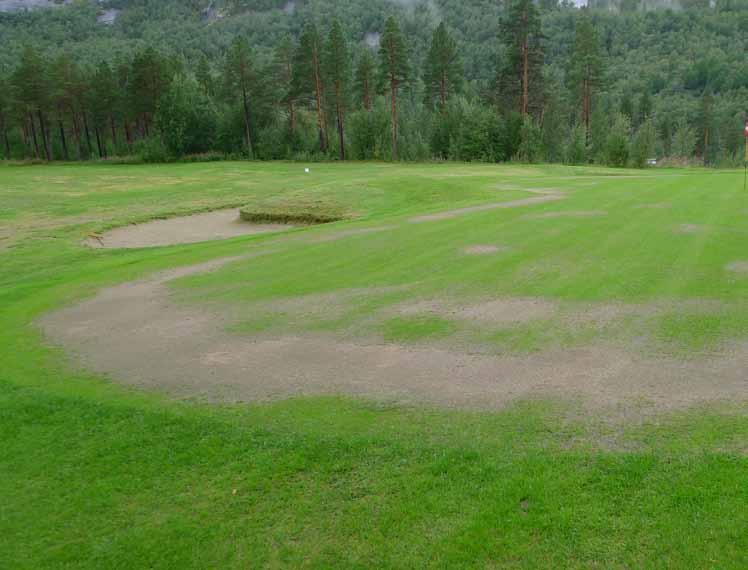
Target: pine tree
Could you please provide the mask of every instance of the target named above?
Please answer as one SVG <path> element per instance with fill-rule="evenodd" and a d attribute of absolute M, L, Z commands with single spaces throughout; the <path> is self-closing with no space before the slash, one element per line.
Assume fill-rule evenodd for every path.
<path fill-rule="evenodd" d="M 52 65 L 52 75 L 53 87 L 52 91 L 53 105 L 56 115 L 58 126 L 58 130 L 63 151 L 63 158 L 70 161 L 70 153 L 68 143 L 68 138 L 66 132 L 66 123 L 69 118 L 72 125 L 74 123 L 72 99 L 72 88 L 77 78 L 77 74 L 73 62 L 68 55 L 63 54 L 56 59 Z"/>
<path fill-rule="evenodd" d="M 230 48 L 226 56 L 223 78 L 224 84 L 224 94 L 228 101 L 234 102 L 238 100 L 241 104 L 244 127 L 244 136 L 249 158 L 254 157 L 254 150 L 252 137 L 251 114 L 252 95 L 258 81 L 254 67 L 253 57 L 248 43 L 242 39 L 236 39 Z"/>
<path fill-rule="evenodd" d="M 91 91 L 91 107 L 97 137 L 102 138 L 106 129 L 110 129 L 113 150 L 116 150 L 117 142 L 116 114 L 118 107 L 119 89 L 118 91 L 116 76 L 107 62 L 101 62 L 96 70 L 93 79 Z M 104 153 L 107 153 L 104 146 Z"/>
<path fill-rule="evenodd" d="M 44 155 L 48 161 L 52 159 L 51 148 L 49 142 L 45 113 L 49 105 L 50 91 L 46 63 L 40 54 L 32 47 L 26 47 L 20 57 L 19 64 L 12 77 L 12 84 L 16 101 L 21 109 L 31 134 L 35 152 L 37 157 Z M 42 145 L 40 152 L 40 140 Z"/>
<path fill-rule="evenodd" d="M 703 162 L 705 166 L 709 164 L 711 159 L 710 152 L 710 147 L 712 136 L 713 110 L 714 98 L 711 89 L 707 87 L 702 96 L 698 119 L 701 132 L 701 147 Z"/>
<path fill-rule="evenodd" d="M 543 39 L 539 12 L 533 0 L 515 0 L 509 8 L 507 17 L 501 22 L 501 34 L 506 50 L 506 57 L 499 70 L 497 85 L 500 93 L 500 98 L 510 108 L 515 107 L 523 117 L 531 113 L 539 115 L 542 107 L 543 91 L 543 66 L 544 62 Z"/>
<path fill-rule="evenodd" d="M 320 151 L 324 154 L 328 148 L 327 125 L 325 113 L 325 93 L 322 61 L 324 48 L 322 39 L 316 26 L 310 22 L 304 29 L 299 41 L 299 45 L 294 60 L 294 96 L 311 98 L 316 109 Z"/>
<path fill-rule="evenodd" d="M 441 23 L 434 32 L 429 52 L 425 64 L 424 76 L 426 105 L 432 106 L 437 105 L 443 112 L 450 96 L 459 91 L 462 80 L 462 66 L 458 56 L 456 43 L 449 33 L 445 25 Z"/>
<path fill-rule="evenodd" d="M 392 148 L 392 160 L 398 160 L 398 153 L 397 96 L 400 88 L 409 78 L 408 53 L 404 38 L 395 18 L 391 16 L 386 22 L 384 32 L 381 39 L 379 54 L 380 58 L 380 75 L 382 84 L 386 85 L 389 90 L 391 101 L 391 126 Z"/>
<path fill-rule="evenodd" d="M 280 91 L 280 101 L 286 108 L 288 123 L 288 132 L 289 136 L 293 141 L 296 131 L 296 99 L 293 92 L 294 64 L 294 48 L 293 43 L 290 37 L 286 36 L 275 49 L 274 58 L 274 79 Z"/>
<path fill-rule="evenodd" d="M 134 135 L 131 125 L 134 120 L 133 106 L 131 100 L 132 88 L 131 90 L 132 74 L 132 67 L 130 62 L 125 59 L 115 60 L 114 68 L 119 95 L 119 114 L 125 134 L 126 142 L 129 149 L 132 150 Z"/>
<path fill-rule="evenodd" d="M 10 127 L 9 122 L 11 103 L 10 94 L 9 79 L 4 76 L 0 76 L 0 135 L 3 151 L 3 155 L 5 159 L 11 159 L 11 147 L 8 132 Z"/>
<path fill-rule="evenodd" d="M 371 111 L 372 107 L 376 83 L 376 64 L 368 48 L 363 52 L 359 59 L 355 74 L 355 88 L 357 97 L 361 103 L 361 106 L 367 111 Z"/>
<path fill-rule="evenodd" d="M 135 55 L 132 64 L 131 91 L 132 100 L 144 137 L 149 135 L 153 116 L 156 110 L 160 97 L 168 89 L 171 79 L 168 62 L 154 49 L 149 47 Z"/>
<path fill-rule="evenodd" d="M 339 22 L 335 19 L 331 28 L 325 50 L 325 73 L 332 88 L 334 98 L 339 144 L 340 159 L 345 161 L 344 114 L 350 81 L 350 56 L 345 38 Z"/>
<path fill-rule="evenodd" d="M 604 62 L 597 32 L 589 17 L 583 16 L 576 26 L 574 43 L 568 76 L 571 89 L 578 94 L 581 111 L 582 122 L 588 137 L 590 130 L 593 99 L 596 92 L 603 84 L 604 70 Z"/>

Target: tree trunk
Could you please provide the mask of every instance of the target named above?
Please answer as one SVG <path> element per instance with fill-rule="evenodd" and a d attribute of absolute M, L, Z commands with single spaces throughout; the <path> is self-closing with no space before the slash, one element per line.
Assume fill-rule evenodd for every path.
<path fill-rule="evenodd" d="M 591 113 L 591 98 L 589 80 L 584 78 L 582 87 L 583 91 L 583 122 L 585 129 L 585 135 L 587 139 L 590 133 Z"/>
<path fill-rule="evenodd" d="M 291 99 L 288 104 L 289 120 L 289 128 L 290 134 L 293 138 L 296 130 L 296 115 L 294 102 Z"/>
<path fill-rule="evenodd" d="M 38 116 L 40 128 L 41 132 L 45 155 L 47 161 L 51 161 L 52 157 L 50 145 L 46 124 L 44 120 L 43 114 L 41 110 L 38 110 L 37 114 Z"/>
<path fill-rule="evenodd" d="M 82 142 L 81 131 L 77 115 L 74 110 L 75 109 L 70 108 L 72 119 L 73 128 L 73 132 L 77 147 L 78 147 L 79 157 L 82 160 L 84 157 L 84 151 Z"/>
<path fill-rule="evenodd" d="M 63 154 L 65 161 L 69 161 L 69 152 L 67 144 L 67 140 L 65 132 L 64 124 L 61 116 L 58 120 L 59 129 L 62 147 L 63 147 Z"/>
<path fill-rule="evenodd" d="M 132 151 L 132 135 L 131 131 L 130 126 L 127 120 L 124 120 L 123 123 L 127 144 L 129 150 Z"/>
<path fill-rule="evenodd" d="M 4 115 L 0 113 L 0 129 L 2 132 L 4 147 L 5 152 L 4 155 L 6 159 L 10 159 L 10 144 L 8 136 L 6 120 Z"/>
<path fill-rule="evenodd" d="M 246 87 L 242 87 L 243 101 L 244 120 L 245 126 L 245 134 L 247 145 L 249 158 L 253 158 L 253 146 L 251 137 L 250 110 L 249 100 L 247 92 Z"/>
<path fill-rule="evenodd" d="M 86 142 L 87 140 L 88 157 L 90 158 L 93 152 L 91 140 L 90 131 L 85 110 L 82 115 L 83 116 L 83 120 L 85 132 Z"/>
<path fill-rule="evenodd" d="M 100 158 L 106 158 L 106 152 L 102 145 L 102 143 L 99 130 L 98 125 L 94 125 L 94 131 L 98 149 L 98 153 Z"/>
<path fill-rule="evenodd" d="M 319 130 L 320 150 L 323 154 L 327 152 L 328 145 L 325 121 L 323 105 L 323 86 L 318 55 L 316 51 L 313 58 L 313 65 L 315 77 L 315 83 L 316 105 L 318 125 Z"/>
<path fill-rule="evenodd" d="M 3 131 L 3 139 L 5 150 L 5 158 L 10 160 L 11 156 L 11 150 L 7 127 L 3 121 L 2 133 Z"/>
<path fill-rule="evenodd" d="M 398 133 L 397 122 L 397 95 L 398 83 L 396 79 L 392 78 L 390 82 L 391 92 L 391 120 L 392 150 L 392 157 L 393 161 L 398 161 L 397 135 Z"/>
<path fill-rule="evenodd" d="M 364 95 L 364 107 L 366 111 L 371 111 L 372 107 L 372 104 L 370 91 L 369 78 L 365 78 L 363 86 L 364 90 L 363 97 Z"/>
<path fill-rule="evenodd" d="M 35 123 L 34 119 L 32 114 L 29 114 L 28 118 L 31 129 L 33 143 L 34 147 L 35 157 L 40 158 L 39 146 Z"/>
<path fill-rule="evenodd" d="M 528 26 L 528 15 L 527 10 L 524 10 L 522 18 L 524 35 L 521 51 L 522 61 L 522 86 L 521 109 L 521 114 L 524 118 L 529 112 L 529 49 Z"/>
<path fill-rule="evenodd" d="M 522 91 L 521 114 L 523 117 L 527 115 L 529 111 L 529 47 L 526 39 L 522 48 L 522 63 L 523 67 L 522 84 Z"/>
<path fill-rule="evenodd" d="M 335 85 L 336 93 L 336 106 L 337 122 L 340 150 L 340 157 L 341 161 L 345 161 L 346 159 L 344 139 L 344 121 L 341 100 L 341 92 L 340 81 L 337 81 Z"/>
<path fill-rule="evenodd" d="M 24 119 L 21 124 L 21 128 L 24 147 L 24 156 L 27 157 L 31 155 L 32 151 L 29 130 L 28 125 L 28 121 Z"/>
<path fill-rule="evenodd" d="M 446 88 L 446 75 L 443 71 L 441 75 L 440 90 L 440 99 L 441 109 L 444 110 L 446 106 L 447 97 Z"/>
<path fill-rule="evenodd" d="M 117 135 L 115 122 L 113 116 L 110 116 L 110 125 L 112 137 L 113 153 L 116 154 L 117 144 Z"/>
<path fill-rule="evenodd" d="M 708 166 L 708 152 L 710 132 L 708 125 L 704 130 L 704 141 L 703 158 L 703 162 L 704 166 Z"/>

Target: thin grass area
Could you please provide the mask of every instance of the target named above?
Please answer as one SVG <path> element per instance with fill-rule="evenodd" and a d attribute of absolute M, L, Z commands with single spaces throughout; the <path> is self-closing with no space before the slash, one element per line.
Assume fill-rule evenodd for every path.
<path fill-rule="evenodd" d="M 2 167 L 0 180 L 0 272 L 0 567 L 18 569 L 180 568 L 748 568 L 748 419 L 744 402 L 716 403 L 651 418 L 611 408 L 592 413 L 574 401 L 524 401 L 493 412 L 475 412 L 330 397 L 222 405 L 182 401 L 124 388 L 111 379 L 88 373 L 59 349 L 48 347 L 33 322 L 36 316 L 87 297 L 104 286 L 140 279 L 159 270 L 237 255 L 268 246 L 277 253 L 183 281 L 180 300 L 199 304 L 226 290 L 220 301 L 241 305 L 359 288 L 409 286 L 373 306 L 358 302 L 332 320 L 329 314 L 303 323 L 347 330 L 370 325 L 396 342 L 444 342 L 453 333 L 450 323 L 435 317 L 369 322 L 370 314 L 414 297 L 460 299 L 508 296 L 539 297 L 570 303 L 666 303 L 669 309 L 646 322 L 665 344 L 696 350 L 745 337 L 748 278 L 724 268 L 745 259 L 747 199 L 742 191 L 742 172 L 667 171 L 621 179 L 625 171 L 520 165 L 320 165 L 310 177 L 294 164 L 211 163 L 150 166 L 80 165 Z M 341 208 L 334 212 L 381 225 L 399 224 L 397 230 L 321 243 L 283 242 L 264 236 L 151 250 L 93 251 L 79 245 L 83 233 L 164 214 L 239 203 L 263 212 L 269 197 L 289 205 L 304 195 Z M 405 216 L 518 197 L 495 187 L 509 184 L 522 188 L 563 188 L 568 201 L 531 208 L 533 212 L 605 210 L 607 217 L 519 220 L 527 211 L 497 210 L 432 224 L 406 224 Z M 530 351 L 565 338 L 565 320 L 520 324 L 496 340 L 498 346 Z M 493 243 L 509 246 L 501 256 L 463 256 L 466 246 Z M 245 327 L 247 333 L 291 326 L 262 314 Z M 592 332 L 605 336 L 628 326 L 626 314 Z M 703 298 L 720 301 L 689 312 L 677 302 Z M 685 223 L 716 229 L 682 236 L 676 230 Z M 636 209 L 637 204 L 667 203 L 673 207 Z M 300 229 L 320 234 L 333 228 Z"/>

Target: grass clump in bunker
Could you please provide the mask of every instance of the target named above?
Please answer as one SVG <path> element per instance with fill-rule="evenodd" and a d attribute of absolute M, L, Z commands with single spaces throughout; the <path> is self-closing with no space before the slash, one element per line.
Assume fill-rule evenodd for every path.
<path fill-rule="evenodd" d="M 281 196 L 248 205 L 240 209 L 240 219 L 246 222 L 266 224 L 270 223 L 300 225 L 314 225 L 332 223 L 353 217 L 339 205 L 329 201 L 315 197 L 309 198 L 304 198 L 297 196 L 285 197 Z"/>

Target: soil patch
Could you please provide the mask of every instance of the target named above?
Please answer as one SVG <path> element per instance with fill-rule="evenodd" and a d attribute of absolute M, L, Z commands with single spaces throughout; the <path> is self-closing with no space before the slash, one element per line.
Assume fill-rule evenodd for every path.
<path fill-rule="evenodd" d="M 522 217 L 525 219 L 548 219 L 569 217 L 572 218 L 584 218 L 608 216 L 608 213 L 604 211 L 555 211 L 553 212 L 546 212 L 535 214 L 530 214 Z"/>
<path fill-rule="evenodd" d="M 748 261 L 737 261 L 731 263 L 726 266 L 726 269 L 731 272 L 744 274 L 748 273 Z"/>
<path fill-rule="evenodd" d="M 98 237 L 88 237 L 86 243 L 93 248 L 140 248 L 192 243 L 230 238 L 240 236 L 282 231 L 292 228 L 293 226 L 278 224 L 255 224 L 241 221 L 238 209 L 227 209 L 181 217 L 150 221 L 145 223 L 125 226 L 111 230 Z"/>
<path fill-rule="evenodd" d="M 511 248 L 505 246 L 485 245 L 471 245 L 473 246 L 468 246 L 463 249 L 463 253 L 470 256 L 483 255 L 488 255 L 507 251 Z"/>
<path fill-rule="evenodd" d="M 682 224 L 676 229 L 676 233 L 683 234 L 696 234 L 703 233 L 709 230 L 708 226 L 696 224 Z"/>
<path fill-rule="evenodd" d="M 556 311 L 557 307 L 555 303 L 541 299 L 506 298 L 488 300 L 465 305 L 458 305 L 453 302 L 441 300 L 430 300 L 401 305 L 397 308 L 397 312 L 402 315 L 419 315 L 430 314 L 448 318 L 470 321 L 477 321 L 508 325 L 522 323 L 552 317 Z"/>
<path fill-rule="evenodd" d="M 652 209 L 657 210 L 668 209 L 672 208 L 672 204 L 668 202 L 661 202 L 663 203 L 658 203 L 642 204 L 635 207 L 638 209 Z"/>
<path fill-rule="evenodd" d="M 132 385 L 166 391 L 174 395 L 220 401 L 264 400 L 301 395 L 341 394 L 372 397 L 393 401 L 463 407 L 498 408 L 518 399 L 541 397 L 580 398 L 591 406 L 646 412 L 688 407 L 705 401 L 748 399 L 745 370 L 748 365 L 748 344 L 737 344 L 719 355 L 684 359 L 648 356 L 612 345 L 598 344 L 573 350 L 553 349 L 537 354 L 519 356 L 474 354 L 437 348 L 358 343 L 326 335 L 283 336 L 279 338 L 235 336 L 226 331 L 229 322 L 224 313 L 177 303 L 171 298 L 166 283 L 178 278 L 216 269 L 246 256 L 221 259 L 205 264 L 164 272 L 144 280 L 108 288 L 83 303 L 49 314 L 39 321 L 48 339 L 68 349 L 89 369 Z M 489 318 L 496 322 L 514 322 L 546 317 L 557 310 L 553 302 L 534 299 L 504 299 L 445 309 L 462 318 Z M 425 304 L 402 308 L 402 312 L 446 311 L 438 301 L 430 301 Z M 296 309 L 292 300 L 283 300 L 281 310 Z"/>

